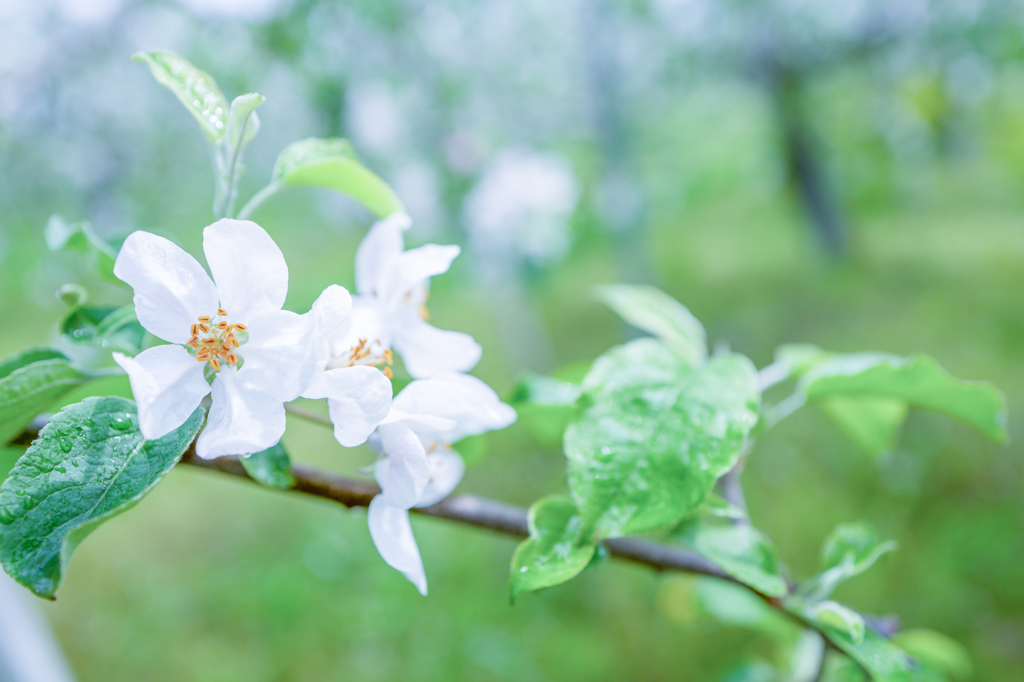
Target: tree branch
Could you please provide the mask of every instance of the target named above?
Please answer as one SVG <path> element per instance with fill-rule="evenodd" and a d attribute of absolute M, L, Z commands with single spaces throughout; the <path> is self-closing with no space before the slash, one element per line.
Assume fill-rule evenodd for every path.
<path fill-rule="evenodd" d="M 444 500 L 430 507 L 410 510 L 415 513 L 487 529 L 515 537 L 528 537 L 526 508 L 470 495 L 458 495 Z M 692 551 L 640 538 L 619 538 L 605 541 L 605 545 L 612 556 L 661 570 L 675 570 L 714 577 L 741 584 L 713 563 Z M 291 472 L 296 482 L 290 490 L 337 502 L 347 507 L 366 507 L 381 490 L 377 485 L 301 466 L 294 466 Z M 237 457 L 225 457 L 209 460 L 199 458 L 192 447 L 181 460 L 183 464 L 216 471 L 252 481 Z M 776 602 L 772 598 L 762 595 L 768 602 Z"/>

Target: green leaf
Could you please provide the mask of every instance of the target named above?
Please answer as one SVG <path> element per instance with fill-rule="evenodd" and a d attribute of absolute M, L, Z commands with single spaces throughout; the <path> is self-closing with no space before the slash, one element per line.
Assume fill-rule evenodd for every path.
<path fill-rule="evenodd" d="M 794 377 L 799 377 L 805 374 L 811 369 L 825 360 L 836 355 L 811 344 L 784 344 L 776 349 L 774 361 L 789 368 L 789 376 Z"/>
<path fill-rule="evenodd" d="M 278 443 L 270 448 L 254 454 L 240 458 L 241 463 L 250 477 L 267 486 L 289 489 L 296 483 L 291 471 L 291 464 L 289 456 L 282 444 Z"/>
<path fill-rule="evenodd" d="M 883 555 L 896 549 L 898 545 L 895 541 L 881 541 L 874 530 L 869 525 L 862 523 L 851 523 L 837 526 L 823 544 L 821 552 L 821 572 L 809 580 L 801 589 L 801 593 L 811 596 L 815 599 L 823 599 L 831 594 L 843 582 L 870 569 Z"/>
<path fill-rule="evenodd" d="M 45 239 L 49 249 L 55 251 L 71 250 L 83 254 L 91 271 L 102 280 L 121 285 L 125 284 L 112 273 L 117 255 L 115 249 L 97 234 L 88 222 L 83 221 L 69 223 L 59 215 L 52 215 L 49 220 L 45 229 Z"/>
<path fill-rule="evenodd" d="M 702 610 L 722 624 L 759 630 L 783 640 L 791 641 L 799 631 L 792 620 L 767 604 L 762 598 L 743 586 L 724 580 L 702 577 L 697 580 L 697 597 Z"/>
<path fill-rule="evenodd" d="M 778 555 L 770 539 L 759 531 L 747 524 L 723 524 L 708 523 L 695 519 L 686 521 L 674 530 L 672 536 L 674 540 L 700 554 L 720 567 L 731 576 L 762 594 L 773 597 L 782 597 L 788 593 L 786 580 L 780 575 Z"/>
<path fill-rule="evenodd" d="M 234 150 L 240 150 L 250 142 L 260 130 L 260 120 L 255 110 L 265 101 L 265 97 L 256 93 L 248 93 L 235 98 L 230 105 L 225 140 L 228 147 Z"/>
<path fill-rule="evenodd" d="M 550 496 L 534 502 L 529 511 L 529 538 L 521 543 L 513 555 L 510 574 L 510 598 L 513 604 L 520 594 L 563 583 L 576 576 L 587 567 L 596 552 L 595 544 L 587 540 L 583 532 L 583 524 L 575 506 L 569 498 L 564 496 Z"/>
<path fill-rule="evenodd" d="M 846 606 L 833 601 L 822 601 L 810 608 L 810 614 L 815 621 L 826 626 L 843 631 L 849 636 L 853 644 L 858 645 L 863 642 L 865 635 L 865 624 L 862 616 Z"/>
<path fill-rule="evenodd" d="M 720 476 L 733 467 L 744 449 L 749 432 L 757 422 L 760 397 L 757 388 L 756 370 L 747 358 L 733 354 L 718 355 L 701 367 L 693 367 L 656 339 L 640 339 L 611 350 L 597 360 L 583 383 L 582 412 L 565 433 L 569 486 L 585 524 L 603 538 L 646 532 L 675 524 L 702 501 Z"/>
<path fill-rule="evenodd" d="M 200 407 L 179 429 L 156 441 L 145 441 L 139 430 L 134 402 L 123 398 L 94 398 L 66 407 L 51 419 L 0 488 L 0 561 L 8 574 L 40 596 L 52 598 L 60 584 L 73 551 L 82 540 L 101 523 L 135 505 L 176 464 L 198 432 L 204 418 Z"/>
<path fill-rule="evenodd" d="M 700 365 L 707 360 L 707 339 L 704 327 L 690 312 L 687 308 L 666 293 L 652 286 L 619 284 L 600 287 L 599 292 L 600 298 L 630 325 L 653 334 L 692 365 Z"/>
<path fill-rule="evenodd" d="M 158 82 L 171 90 L 197 121 L 211 143 L 216 143 L 225 135 L 229 110 L 228 102 L 210 75 L 200 70 L 182 56 L 170 51 L 156 51 L 148 52 L 140 51 L 132 56 L 132 60 L 145 62 Z"/>
<path fill-rule="evenodd" d="M 908 407 L 905 401 L 889 398 L 860 398 L 839 397 L 824 401 L 823 406 L 826 412 L 854 441 L 868 456 L 877 457 L 891 450 L 896 446 L 901 426 L 907 417 Z"/>
<path fill-rule="evenodd" d="M 6 446 L 0 448 L 0 485 L 6 479 L 9 473 L 13 468 L 18 460 L 25 452 L 26 448 L 21 446 Z"/>
<path fill-rule="evenodd" d="M 954 639 L 933 630 L 921 629 L 913 629 L 900 632 L 893 636 L 893 642 L 920 662 L 922 666 L 958 681 L 965 681 L 974 677 L 974 667 L 969 653 L 965 647 Z"/>
<path fill-rule="evenodd" d="M 379 218 L 404 210 L 400 200 L 390 187 L 376 175 L 362 165 L 348 141 L 340 138 L 321 139 L 309 138 L 294 143 L 281 152 L 276 162 L 271 182 L 287 186 L 318 186 L 337 190 L 350 196 L 361 203 Z"/>
<path fill-rule="evenodd" d="M 868 399 L 880 398 L 903 401 L 913 407 L 935 411 L 962 420 L 996 442 L 1004 442 L 1006 438 L 1006 409 L 1004 395 L 989 382 L 970 382 L 956 379 L 940 367 L 933 359 L 923 356 L 909 358 L 873 353 L 864 353 L 838 356 L 825 360 L 812 369 L 801 379 L 800 388 L 809 403 L 842 397 Z"/>
<path fill-rule="evenodd" d="M 868 671 L 873 682 L 910 682 L 912 678 L 912 664 L 906 653 L 899 647 L 869 628 L 864 629 L 861 642 L 856 642 L 846 629 L 834 627 L 824 621 L 814 621 L 829 641 Z"/>
<path fill-rule="evenodd" d="M 690 513 L 691 517 L 698 518 L 702 516 L 706 516 L 736 520 L 748 518 L 747 512 L 729 502 L 711 491 L 704 499 L 697 508 Z"/>
<path fill-rule="evenodd" d="M 79 306 L 68 311 L 60 325 L 60 330 L 65 340 L 71 343 L 93 345 L 134 355 L 140 352 L 146 332 L 137 319 L 134 306 L 130 304 L 122 307 L 93 307 Z"/>
<path fill-rule="evenodd" d="M 509 402 L 517 411 L 518 421 L 532 436 L 545 445 L 556 446 L 560 444 L 566 428 L 577 412 L 576 402 L 581 393 L 581 388 L 578 384 L 549 377 L 533 374 L 527 374 L 521 378 L 511 392 Z"/>
<path fill-rule="evenodd" d="M 75 367 L 67 357 L 58 352 L 45 349 L 33 349 L 4 361 L 0 372 L 7 371 L 0 379 L 0 443 L 7 443 L 16 436 L 43 410 L 77 387 L 89 381 L 92 377 Z"/>

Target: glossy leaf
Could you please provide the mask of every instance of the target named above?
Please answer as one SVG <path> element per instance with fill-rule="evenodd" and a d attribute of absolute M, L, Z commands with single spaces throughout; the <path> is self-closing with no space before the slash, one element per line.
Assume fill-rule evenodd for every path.
<path fill-rule="evenodd" d="M 211 76 L 197 68 L 186 59 L 171 51 L 154 51 L 150 52 L 137 52 L 131 59 L 145 62 L 158 82 L 171 90 L 197 121 L 211 143 L 216 143 L 225 135 L 229 110 L 228 102 Z"/>
<path fill-rule="evenodd" d="M 560 584 L 576 576 L 588 566 L 595 554 L 596 546 L 584 534 L 583 524 L 575 505 L 567 496 L 550 496 L 537 501 L 529 510 L 529 538 L 521 543 L 513 556 L 510 574 L 510 598 L 513 604 L 520 594 Z"/>
<path fill-rule="evenodd" d="M 673 531 L 674 540 L 700 554 L 720 567 L 731 576 L 762 594 L 774 597 L 783 597 L 787 592 L 786 580 L 780 575 L 778 555 L 769 538 L 748 524 L 714 523 L 695 519 L 686 521 Z"/>
<path fill-rule="evenodd" d="M 611 350 L 596 362 L 583 383 L 582 412 L 565 433 L 569 486 L 586 525 L 603 538 L 640 533 L 675 524 L 703 500 L 717 479 L 735 464 L 758 417 L 759 401 L 754 365 L 745 357 L 732 354 L 718 355 L 699 368 L 692 367 L 682 357 L 655 339 L 640 339 Z"/>
<path fill-rule="evenodd" d="M 265 97 L 256 93 L 249 93 L 235 98 L 231 103 L 228 115 L 226 134 L 224 139 L 228 147 L 233 150 L 240 150 L 250 142 L 260 130 L 260 120 L 255 110 L 265 101 Z"/>
<path fill-rule="evenodd" d="M 0 371 L 0 443 L 7 443 L 16 436 L 43 410 L 77 387 L 89 381 L 92 377 L 79 369 L 63 354 L 47 349 L 33 349 L 3 361 Z"/>
<path fill-rule="evenodd" d="M 630 325 L 653 334 L 692 365 L 702 364 L 707 358 L 707 336 L 703 326 L 686 307 L 664 292 L 652 286 L 619 284 L 601 287 L 599 291 L 600 298 Z"/>
<path fill-rule="evenodd" d="M 329 188 L 345 193 L 362 204 L 378 217 L 385 217 L 393 213 L 404 210 L 398 197 L 386 183 L 365 167 L 361 163 L 347 140 L 336 138 L 325 139 L 310 138 L 291 144 L 278 156 L 271 181 L 286 186 L 315 186 Z"/>
<path fill-rule="evenodd" d="M 139 431 L 134 402 L 123 398 L 90 398 L 61 410 L 48 423 L 0 488 L 0 560 L 8 574 L 40 596 L 52 598 L 61 582 L 73 550 L 99 524 L 135 505 L 178 461 L 197 434 L 203 420 L 203 410 L 198 408 L 182 427 L 158 440 L 146 442 Z"/>
<path fill-rule="evenodd" d="M 862 616 L 846 606 L 833 601 L 823 601 L 816 604 L 810 609 L 813 619 L 817 622 L 842 631 L 846 633 L 854 644 L 858 645 L 863 642 L 865 635 L 865 624 Z"/>
<path fill-rule="evenodd" d="M 70 223 L 58 215 L 52 215 L 45 229 L 45 238 L 49 249 L 53 251 L 71 250 L 81 253 L 85 258 L 88 266 L 95 275 L 105 281 L 117 284 L 124 285 L 113 273 L 114 263 L 117 255 L 115 249 L 97 234 L 88 222 L 82 221 Z"/>
<path fill-rule="evenodd" d="M 286 489 L 290 488 L 296 483 L 291 471 L 291 463 L 288 453 L 280 442 L 279 443 L 266 450 L 239 458 L 248 475 L 255 480 L 265 485 Z"/>
<path fill-rule="evenodd" d="M 703 577 L 697 579 L 697 597 L 701 609 L 720 623 L 728 625 L 759 630 L 782 640 L 791 641 L 799 631 L 792 620 L 767 604 L 764 599 L 743 586 L 724 580 Z"/>
<path fill-rule="evenodd" d="M 865 628 L 861 642 L 856 642 L 845 629 L 833 627 L 824 621 L 816 624 L 829 641 L 868 671 L 873 682 L 912 682 L 912 662 L 902 649 L 869 628 Z"/>
<path fill-rule="evenodd" d="M 18 460 L 24 453 L 26 448 L 22 446 L 5 446 L 0 448 L 0 485 L 6 479 L 9 473 L 13 468 Z"/>
<path fill-rule="evenodd" d="M 522 377 L 513 390 L 508 401 L 517 411 L 519 423 L 541 443 L 553 446 L 560 444 L 566 428 L 577 412 L 576 403 L 581 393 L 579 384 L 539 375 L 529 374 Z"/>
<path fill-rule="evenodd" d="M 988 382 L 970 382 L 957 379 L 949 374 L 930 358 L 922 356 L 907 358 L 874 353 L 835 356 L 818 364 L 801 379 L 800 389 L 808 402 L 817 402 L 841 397 L 850 398 L 899 400 L 917 408 L 935 411 L 962 420 L 996 442 L 1003 442 L 1006 438 L 1006 412 L 1005 399 L 1000 391 Z"/>
<path fill-rule="evenodd" d="M 908 406 L 903 400 L 888 398 L 856 398 L 838 397 L 826 401 L 822 404 L 826 412 L 856 443 L 869 456 L 876 457 L 890 451 L 895 447 L 899 437 L 901 427 L 907 416 Z"/>
<path fill-rule="evenodd" d="M 974 678 L 974 666 L 969 653 L 965 647 L 954 639 L 933 630 L 921 629 L 913 629 L 900 632 L 893 636 L 893 642 L 917 660 L 925 667 L 959 682 Z"/>
<path fill-rule="evenodd" d="M 747 518 L 747 513 L 742 509 L 734 505 L 715 493 L 711 492 L 705 498 L 696 509 L 691 512 L 690 516 L 696 518 L 703 516 L 730 519 L 734 520 Z"/>

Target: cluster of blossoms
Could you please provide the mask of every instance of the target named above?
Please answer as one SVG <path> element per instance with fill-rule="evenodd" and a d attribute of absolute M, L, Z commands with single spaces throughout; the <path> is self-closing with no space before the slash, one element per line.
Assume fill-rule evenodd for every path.
<path fill-rule="evenodd" d="M 466 374 L 480 359 L 481 347 L 468 335 L 434 328 L 427 321 L 426 303 L 430 277 L 447 272 L 460 247 L 431 245 L 405 251 L 403 233 L 411 223 L 403 213 L 375 223 L 356 254 L 356 297 L 339 285 L 328 286 L 305 315 L 283 310 L 289 275 L 281 250 L 261 227 L 250 221 L 223 219 L 204 229 L 204 250 L 212 279 L 193 257 L 163 237 L 141 231 L 130 234 L 117 258 L 114 273 L 133 288 L 138 320 L 148 331 L 169 344 L 151 347 L 135 357 L 114 353 L 115 361 L 127 372 L 138 407 L 140 428 L 146 439 L 157 439 L 178 428 L 209 395 L 209 418 L 195 445 L 200 458 L 256 454 L 277 444 L 285 431 L 285 404 L 300 397 L 327 400 L 336 439 L 347 448 L 367 442 L 381 455 L 373 471 L 383 492 L 371 503 L 368 517 L 371 535 L 383 558 L 426 594 L 426 578 L 407 515 L 411 508 L 433 505 L 448 495 L 463 477 L 464 463 L 450 446 L 462 438 L 509 426 L 517 416 L 486 384 Z M 413 380 L 392 400 L 392 349 L 398 353 Z"/>

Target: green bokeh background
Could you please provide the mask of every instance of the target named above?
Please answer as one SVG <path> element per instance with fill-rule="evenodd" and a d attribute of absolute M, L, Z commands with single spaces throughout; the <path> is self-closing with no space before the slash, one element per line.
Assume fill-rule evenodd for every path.
<path fill-rule="evenodd" d="M 772 537 L 795 577 L 814 572 L 821 541 L 835 524 L 865 519 L 901 546 L 870 572 L 841 588 L 836 598 L 866 613 L 899 615 L 905 627 L 931 627 L 966 644 L 981 680 L 1024 678 L 1024 498 L 1019 405 L 1024 404 L 1024 200 L 1024 154 L 1011 143 L 1023 128 L 1008 99 L 1014 80 L 963 121 L 972 143 L 930 155 L 910 170 L 895 168 L 858 109 L 873 88 L 871 71 L 853 63 L 810 82 L 808 100 L 844 198 L 852 231 L 847 255 L 839 260 L 823 255 L 791 190 L 778 177 L 778 163 L 741 162 L 778 156 L 770 114 L 758 89 L 740 83 L 697 86 L 661 119 L 636 126 L 635 165 L 649 192 L 643 233 L 613 239 L 583 202 L 574 219 L 575 247 L 563 264 L 523 274 L 522 286 L 546 325 L 558 366 L 591 359 L 630 334 L 592 295 L 594 285 L 622 280 L 622 240 L 645 254 L 648 278 L 685 303 L 707 327 L 710 338 L 767 365 L 778 344 L 808 341 L 832 350 L 931 354 L 958 377 L 993 380 L 1007 393 L 1012 442 L 997 447 L 958 422 L 913 412 L 896 451 L 871 461 L 818 408 L 805 408 L 760 440 L 743 475 L 753 522 Z M 365 514 L 302 496 L 277 493 L 199 470 L 179 469 L 134 510 L 102 526 L 77 550 L 57 603 L 41 604 L 80 680 L 224 681 L 329 680 L 715 680 L 754 653 L 771 654 L 752 631 L 719 625 L 697 607 L 694 581 L 613 562 L 586 572 L 573 582 L 508 604 L 506 578 L 514 540 L 429 519 L 413 520 L 431 587 L 426 599 L 378 557 L 366 529 Z M 0 135 L 4 175 L 19 175 L 16 190 L 0 195 L 4 251 L 0 279 L 0 351 L 5 355 L 55 338 L 61 307 L 34 294 L 46 282 L 82 281 L 98 302 L 123 302 L 123 292 L 97 284 L 71 254 L 46 254 L 42 228 L 51 212 L 87 218 L 93 199 L 49 173 L 32 138 Z M 201 255 L 201 228 L 211 222 L 212 183 L 200 137 L 184 113 L 167 104 L 168 123 L 152 132 L 146 158 L 130 158 L 103 192 L 117 200 L 133 226 L 163 231 Z M 370 219 L 359 212 L 324 213 L 319 191 L 298 190 L 275 198 L 253 216 L 280 244 L 292 272 L 287 308 L 303 312 L 326 285 L 353 285 L 353 255 Z M 564 457 L 517 426 L 488 436 L 488 455 L 470 470 L 459 489 L 524 505 L 564 487 Z M 499 334 L 501 309 L 479 292 L 469 251 L 431 288 L 431 322 L 475 335 L 485 350 L 475 374 L 506 395 L 521 368 L 511 365 Z M 292 420 L 284 441 L 295 460 L 354 475 L 373 460 L 370 450 L 343 450 L 324 428 Z M 595 145 L 566 139 L 559 143 L 592 194 Z M 265 134 L 257 138 L 242 196 L 258 188 L 276 151 Z M 207 55 L 189 55 L 237 93 L 260 83 Z M 257 59 L 271 61 L 286 20 L 251 26 Z M 171 99 L 139 69 L 133 82 L 146 98 Z M 124 394 L 127 382 L 111 379 L 104 388 Z M 454 225 L 437 240 L 463 241 Z M 332 132 L 314 123 L 306 135 Z M 730 133 L 707 139 L 716 125 Z M 413 228 L 410 243 L 428 241 Z"/>

